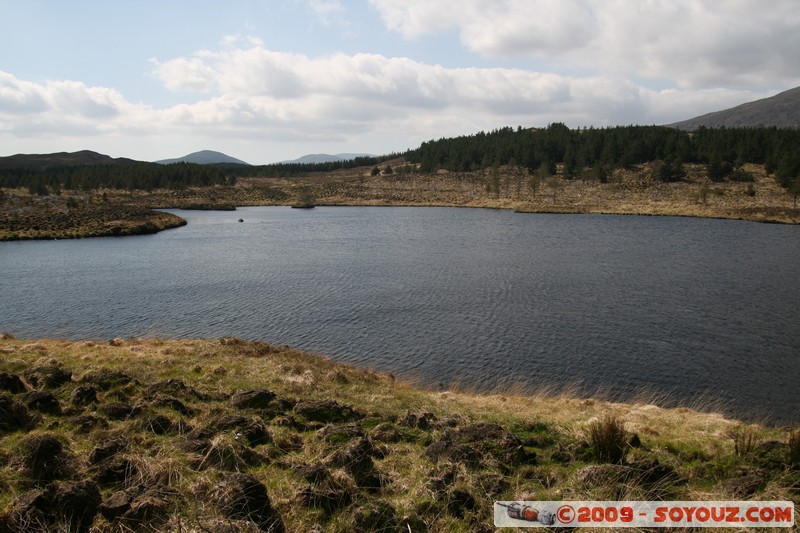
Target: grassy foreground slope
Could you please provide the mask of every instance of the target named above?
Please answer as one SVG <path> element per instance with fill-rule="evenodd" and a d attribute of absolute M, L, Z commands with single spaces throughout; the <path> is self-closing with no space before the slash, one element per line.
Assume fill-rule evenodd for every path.
<path fill-rule="evenodd" d="M 25 341 L 5 336 L 0 341 L 0 531 L 270 531 L 492 531 L 492 503 L 496 500 L 752 499 L 795 500 L 800 496 L 800 435 L 785 428 L 766 428 L 684 408 L 666 409 L 642 403 L 620 404 L 569 397 L 486 395 L 419 390 L 385 373 L 355 368 L 289 348 L 229 338 L 216 340 L 114 340 L 107 342 Z"/>

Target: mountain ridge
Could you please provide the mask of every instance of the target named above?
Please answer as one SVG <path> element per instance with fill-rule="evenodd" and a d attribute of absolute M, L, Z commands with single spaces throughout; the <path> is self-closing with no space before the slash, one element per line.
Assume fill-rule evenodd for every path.
<path fill-rule="evenodd" d="M 712 112 L 682 121 L 669 124 L 667 126 L 683 130 L 693 131 L 701 127 L 717 128 L 722 127 L 730 128 L 735 127 L 763 127 L 796 128 L 800 127 L 800 86 L 782 92 L 770 97 L 749 102 L 724 110 Z"/>

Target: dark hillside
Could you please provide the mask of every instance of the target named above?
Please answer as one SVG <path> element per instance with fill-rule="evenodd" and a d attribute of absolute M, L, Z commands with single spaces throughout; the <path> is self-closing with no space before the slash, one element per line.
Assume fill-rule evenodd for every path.
<path fill-rule="evenodd" d="M 39 171 L 57 167 L 93 165 L 132 164 L 138 161 L 126 158 L 113 158 L 109 156 L 88 150 L 83 150 L 76 152 L 63 152 L 48 154 L 17 154 L 12 156 L 0 157 L 0 169 L 23 169 Z"/>
<path fill-rule="evenodd" d="M 800 86 L 778 94 L 772 97 L 747 103 L 728 109 L 707 114 L 668 125 L 683 130 L 694 131 L 701 127 L 715 128 L 726 127 L 762 127 L 795 128 L 800 127 Z"/>

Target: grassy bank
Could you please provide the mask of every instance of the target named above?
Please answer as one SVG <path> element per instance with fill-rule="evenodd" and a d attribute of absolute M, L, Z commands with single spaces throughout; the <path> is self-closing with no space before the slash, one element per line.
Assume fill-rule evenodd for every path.
<path fill-rule="evenodd" d="M 55 196 L 41 197 L 21 195 L 16 200 L 7 200 L 0 205 L 0 241 L 15 240 L 58 239 L 152 234 L 165 229 L 186 225 L 186 221 L 179 217 L 168 213 L 154 211 L 142 205 L 130 205 L 120 201 L 110 202 L 101 197 L 95 198 L 88 196 Z"/>
<path fill-rule="evenodd" d="M 684 408 L 665 409 L 643 403 L 619 404 L 567 397 L 491 395 L 423 391 L 383 373 L 351 367 L 289 348 L 232 339 L 171 341 L 118 339 L 108 342 L 27 341 L 3 338 L 0 347 L 0 530 L 87 530 L 91 527 L 123 531 L 347 531 L 491 531 L 493 500 L 755 499 L 796 500 L 800 495 L 800 435 L 785 428 L 766 428 Z"/>

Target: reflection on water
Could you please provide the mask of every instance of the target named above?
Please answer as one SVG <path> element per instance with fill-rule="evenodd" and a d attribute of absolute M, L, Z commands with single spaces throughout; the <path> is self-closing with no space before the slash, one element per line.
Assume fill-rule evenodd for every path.
<path fill-rule="evenodd" d="M 206 337 L 236 336 L 295 346 L 329 355 L 339 360 L 388 371 L 430 386 L 453 385 L 487 391 L 515 386 L 524 389 L 575 387 L 581 392 L 627 399 L 645 389 L 671 403 L 691 403 L 705 398 L 719 401 L 734 415 L 800 423 L 797 406 L 800 384 L 800 228 L 731 221 L 649 217 L 525 215 L 503 211 L 432 208 L 321 208 L 302 210 L 271 208 L 243 208 L 235 212 L 178 212 L 190 225 L 151 236 L 0 244 L 0 328 L 21 337 L 109 338 L 119 336 Z"/>

